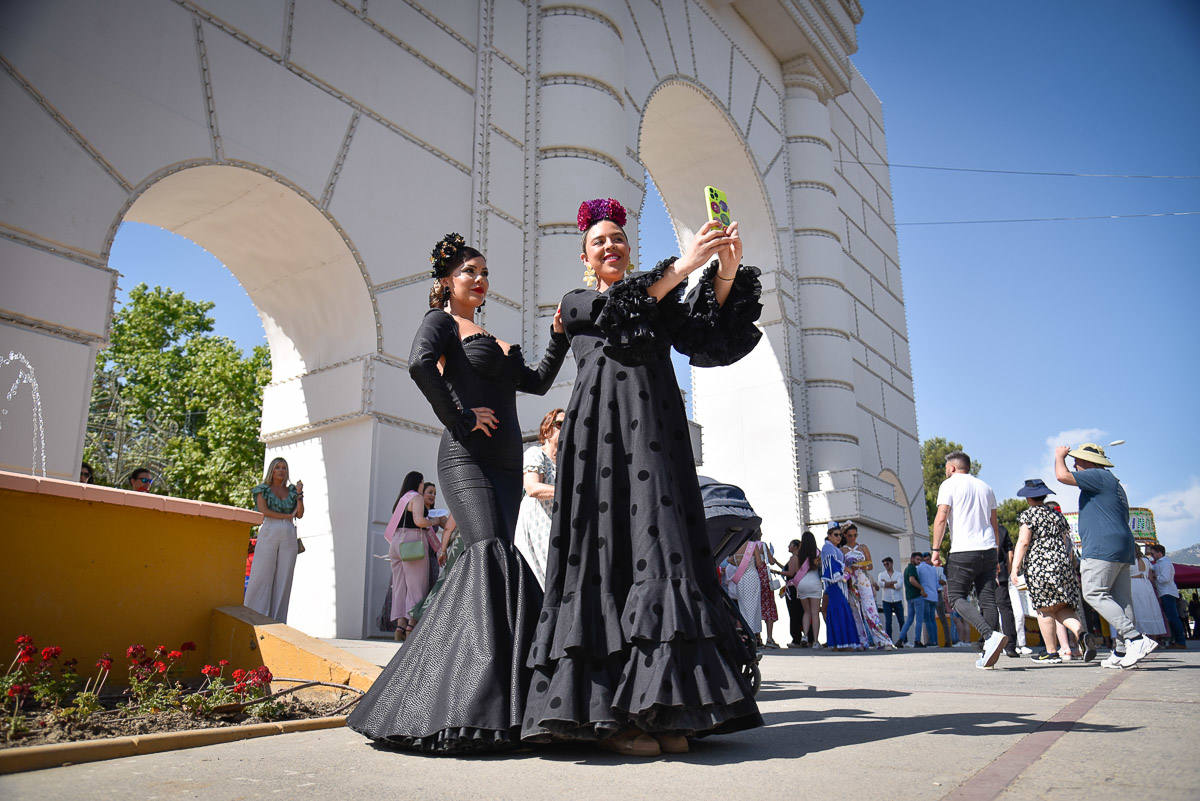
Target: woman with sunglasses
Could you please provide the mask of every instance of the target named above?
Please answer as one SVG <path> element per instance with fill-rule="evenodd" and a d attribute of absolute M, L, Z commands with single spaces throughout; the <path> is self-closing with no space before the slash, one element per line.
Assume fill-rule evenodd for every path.
<path fill-rule="evenodd" d="M 516 409 L 516 391 L 545 395 L 558 372 L 568 348 L 558 313 L 544 358 L 535 370 L 525 364 L 519 346 L 499 340 L 476 320 L 476 312 L 485 304 L 490 272 L 484 256 L 454 233 L 437 242 L 432 254 L 434 284 L 426 312 L 414 337 L 408 372 L 444 426 L 438 456 L 439 482 L 464 548 L 406 642 L 356 706 L 346 725 L 384 745 L 441 754 L 502 750 L 518 743 L 531 670 L 524 665 L 542 601 L 542 590 L 512 541 L 521 495 L 521 432 Z"/>
<path fill-rule="evenodd" d="M 564 410 L 556 407 L 545 415 L 539 427 L 539 445 L 529 447 L 524 453 L 523 470 L 524 497 L 521 503 L 514 541 L 541 584 L 545 584 L 546 562 L 551 524 L 552 503 L 554 498 L 559 434 L 564 421 Z"/>

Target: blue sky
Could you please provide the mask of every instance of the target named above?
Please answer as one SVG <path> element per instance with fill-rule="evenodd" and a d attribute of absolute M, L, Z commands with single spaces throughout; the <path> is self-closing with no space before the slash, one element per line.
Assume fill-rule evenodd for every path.
<path fill-rule="evenodd" d="M 1200 390 L 1200 351 L 1196 307 L 1200 297 L 1200 216 L 1114 220 L 898 227 L 921 439 L 941 435 L 964 444 L 1000 497 L 1012 497 L 1024 478 L 1040 476 L 1053 483 L 1049 463 L 1053 444 L 1127 439 L 1110 452 L 1133 503 L 1154 509 L 1161 538 L 1170 549 L 1200 541 L 1200 440 L 1194 415 Z M 866 2 L 855 63 L 883 102 L 890 160 L 898 164 L 1036 171 L 1200 176 L 1200 4 L 1192 2 L 1007 3 L 889 2 Z M 1200 211 L 1200 181 L 1000 175 L 892 168 L 897 223 Z M 209 255 L 173 235 L 147 225 L 126 224 L 118 235 L 111 255 L 124 291 L 143 279 L 215 301 L 218 330 L 246 348 L 264 340 L 257 314 L 234 278 Z M 642 218 L 642 264 L 674 250 L 676 243 L 661 205 L 651 196 Z M 1073 510 L 1077 498 L 1064 490 L 1063 507 Z"/>

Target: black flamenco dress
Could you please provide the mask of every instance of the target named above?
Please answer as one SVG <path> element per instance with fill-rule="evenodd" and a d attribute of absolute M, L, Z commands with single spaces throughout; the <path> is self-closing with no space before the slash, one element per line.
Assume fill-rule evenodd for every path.
<path fill-rule="evenodd" d="M 715 261 L 685 300 L 682 284 L 657 303 L 646 291 L 673 262 L 671 258 L 649 272 L 632 275 L 603 293 L 583 288 L 566 294 L 560 308 L 579 370 L 562 428 L 544 602 L 527 665 L 535 669 L 521 735 L 528 741 L 604 739 L 631 725 L 647 732 L 699 736 L 736 731 L 763 725 L 753 694 L 738 665 L 746 656 L 726 609 L 709 545 L 684 406 L 669 356 L 672 345 L 698 366 L 728 365 L 750 352 L 762 334 L 753 324 L 761 312 L 758 269 L 740 266 L 725 304 L 717 306 L 713 283 Z"/>
<path fill-rule="evenodd" d="M 397 654 L 348 717 L 347 726 L 371 738 L 398 747 L 434 753 L 457 753 L 503 749 L 517 744 L 531 671 L 524 665 L 542 603 L 541 587 L 512 542 L 521 496 L 521 438 L 514 393 L 545 394 L 559 371 L 568 347 L 565 335 L 555 333 L 537 370 L 527 367 L 516 344 L 506 354 L 492 336 L 480 333 L 461 340 L 454 319 L 441 310 L 431 310 L 424 318 L 413 342 L 409 372 L 446 428 L 439 447 L 438 470 L 442 494 L 457 524 L 465 549 L 450 570 L 441 591 Z M 491 407 L 499 421 L 491 437 L 475 430 L 473 407 Z M 444 357 L 444 374 L 436 365 Z"/>

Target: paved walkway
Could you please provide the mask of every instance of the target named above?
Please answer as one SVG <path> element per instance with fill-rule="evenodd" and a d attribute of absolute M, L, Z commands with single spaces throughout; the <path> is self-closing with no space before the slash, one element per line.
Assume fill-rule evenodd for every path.
<path fill-rule="evenodd" d="M 1002 658 L 999 671 L 977 671 L 970 652 L 939 650 L 857 654 L 774 652 L 763 659 L 764 685 L 759 697 L 766 728 L 699 741 L 690 754 L 653 760 L 624 759 L 585 747 L 565 747 L 499 757 L 431 758 L 380 750 L 347 728 L 294 734 L 0 777 L 0 798 L 9 799 L 284 799 L 507 799 L 560 801 L 571 798 L 635 800 L 796 798 L 852 800 L 911 798 L 968 801 L 1032 799 L 1145 800 L 1200 798 L 1200 772 L 1194 756 L 1200 701 L 1200 651 L 1160 653 L 1136 670 L 1114 671 L 1077 663 L 1051 667 Z M 394 645 L 370 641 L 353 647 L 386 660 Z"/>

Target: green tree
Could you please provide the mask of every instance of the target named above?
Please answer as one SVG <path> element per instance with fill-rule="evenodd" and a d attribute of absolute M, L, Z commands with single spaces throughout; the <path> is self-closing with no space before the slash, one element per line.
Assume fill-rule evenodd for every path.
<path fill-rule="evenodd" d="M 219 503 L 246 505 L 248 488 L 260 481 L 265 448 L 258 439 L 263 387 L 270 378 L 269 350 L 262 345 L 245 358 L 231 339 L 213 335 L 212 302 L 190 300 L 178 291 L 139 284 L 114 316 L 109 347 L 98 353 L 84 456 L 108 483 L 121 487 L 130 469 L 147 465 L 156 475 L 155 490 L 176 496 Z"/>

